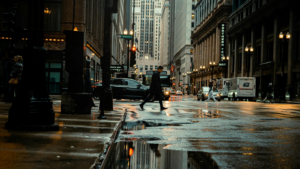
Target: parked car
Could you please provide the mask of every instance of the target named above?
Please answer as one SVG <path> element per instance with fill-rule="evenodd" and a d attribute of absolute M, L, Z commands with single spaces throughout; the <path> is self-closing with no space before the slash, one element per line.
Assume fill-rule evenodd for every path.
<path fill-rule="evenodd" d="M 177 90 L 175 94 L 178 95 L 182 95 L 183 94 L 181 90 Z"/>
<path fill-rule="evenodd" d="M 110 87 L 112 90 L 114 99 L 144 99 L 148 96 L 150 87 L 142 84 L 135 80 L 126 78 L 114 78 L 116 79 L 111 79 L 111 83 Z M 96 99 L 100 98 L 100 96 L 102 88 L 102 83 L 96 83 L 91 86 L 94 88 L 94 89 L 92 93 L 93 97 Z M 169 99 L 170 95 L 169 92 L 165 91 L 162 91 L 164 100 L 165 99 Z"/>
<path fill-rule="evenodd" d="M 197 100 L 200 101 L 200 100 L 204 101 L 207 100 L 209 91 L 209 87 L 202 87 L 198 92 L 197 96 Z M 216 100 L 220 101 L 221 100 L 221 96 L 220 95 L 217 91 L 217 90 L 213 92 L 213 94 Z"/>

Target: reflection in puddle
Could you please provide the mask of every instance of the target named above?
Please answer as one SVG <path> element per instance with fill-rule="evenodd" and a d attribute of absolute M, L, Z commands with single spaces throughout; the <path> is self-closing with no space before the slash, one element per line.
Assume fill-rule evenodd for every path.
<path fill-rule="evenodd" d="M 133 131 L 147 129 L 145 128 L 150 127 L 167 126 L 182 126 L 182 124 L 177 123 L 173 124 L 159 123 L 150 122 L 142 121 L 139 121 L 135 122 L 124 122 L 123 127 L 122 125 L 122 130 L 129 130 Z"/>
<path fill-rule="evenodd" d="M 111 154 L 109 154 L 107 161 L 104 165 L 104 168 L 109 169 L 113 168 L 134 169 L 189 169 L 212 168 L 219 168 L 215 161 L 212 159 L 212 155 L 208 153 L 183 151 L 169 150 L 165 149 L 166 144 L 149 144 L 144 141 L 133 141 L 131 142 L 119 142 L 114 144 L 111 151 Z"/>

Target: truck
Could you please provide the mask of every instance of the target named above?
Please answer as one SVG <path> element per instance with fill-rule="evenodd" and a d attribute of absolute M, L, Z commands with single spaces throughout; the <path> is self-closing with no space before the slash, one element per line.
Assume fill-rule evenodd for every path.
<path fill-rule="evenodd" d="M 230 79 L 231 78 L 220 78 L 222 79 L 217 79 L 217 83 L 216 84 L 217 90 L 221 97 L 221 99 L 228 98 L 229 83 Z"/>
<path fill-rule="evenodd" d="M 229 84 L 229 88 L 228 97 L 230 100 L 234 100 L 238 99 L 240 100 L 247 99 L 250 101 L 252 101 L 256 96 L 256 81 L 255 77 L 237 77 L 228 80 Z"/>

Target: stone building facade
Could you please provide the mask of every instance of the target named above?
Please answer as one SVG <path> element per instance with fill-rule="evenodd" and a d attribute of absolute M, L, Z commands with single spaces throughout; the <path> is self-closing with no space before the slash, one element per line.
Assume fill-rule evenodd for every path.
<path fill-rule="evenodd" d="M 231 8 L 232 0 L 212 0 L 214 1 L 199 0 L 196 5 L 195 10 L 195 20 L 196 26 L 192 35 L 194 51 L 194 57 L 193 62 L 194 68 L 191 74 L 191 80 L 194 87 L 199 88 L 202 86 L 207 86 L 210 78 L 214 79 L 214 86 L 216 83 L 216 79 L 224 78 L 227 77 L 227 67 L 222 67 L 218 64 L 223 62 L 223 56 L 226 56 L 226 51 L 228 48 L 229 43 L 224 35 L 226 30 L 229 26 L 229 21 L 228 17 L 231 13 Z M 214 70 L 210 65 L 210 61 L 213 65 L 214 62 Z M 201 70 L 200 68 L 205 66 L 205 69 Z"/>
<path fill-rule="evenodd" d="M 168 69 L 168 63 L 169 47 L 170 33 L 169 29 L 170 25 L 170 4 L 169 0 L 162 0 L 161 24 L 161 28 L 159 32 L 160 42 L 160 65 L 164 67 L 164 71 Z"/>
<path fill-rule="evenodd" d="M 283 1 L 279 0 L 251 0 L 243 1 L 233 0 L 233 12 L 229 17 L 230 23 L 227 32 L 229 43 L 228 55 L 230 56 L 229 67 L 228 71 L 229 77 L 256 77 L 256 85 L 257 97 L 262 97 L 266 95 L 266 89 L 269 83 L 272 81 L 275 97 L 284 96 L 288 99 L 292 98 L 293 99 L 299 98 L 300 94 L 300 32 L 300 15 L 299 10 L 296 9 L 297 5 L 295 0 L 287 0 Z M 281 32 L 285 35 L 289 32 L 290 36 L 290 40 L 283 43 L 279 37 Z M 249 56 L 245 51 L 245 47 L 253 47 L 254 51 L 253 54 Z"/>

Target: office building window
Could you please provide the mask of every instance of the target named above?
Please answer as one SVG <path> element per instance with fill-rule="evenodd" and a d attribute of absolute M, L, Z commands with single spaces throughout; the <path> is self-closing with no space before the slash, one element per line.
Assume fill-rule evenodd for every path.
<path fill-rule="evenodd" d="M 140 72 L 143 72 L 143 65 L 140 65 Z"/>

